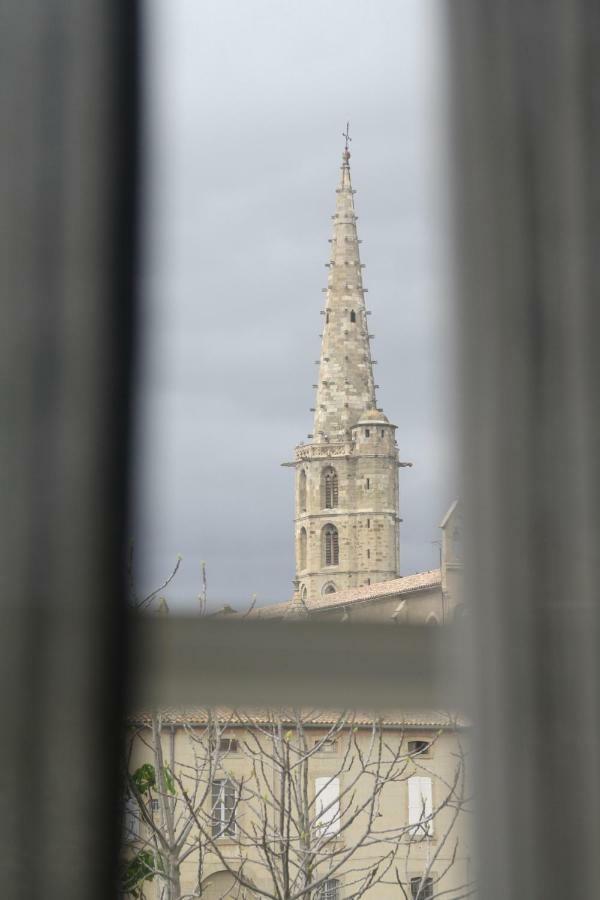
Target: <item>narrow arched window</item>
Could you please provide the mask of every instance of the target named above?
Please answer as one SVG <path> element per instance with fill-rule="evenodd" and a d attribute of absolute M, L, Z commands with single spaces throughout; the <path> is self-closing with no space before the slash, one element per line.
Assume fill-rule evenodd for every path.
<path fill-rule="evenodd" d="M 324 565 L 339 565 L 339 541 L 337 528 L 330 523 L 323 528 L 323 549 Z"/>
<path fill-rule="evenodd" d="M 299 476 L 299 507 L 300 511 L 306 511 L 306 471 L 302 469 Z"/>
<path fill-rule="evenodd" d="M 338 506 L 338 478 L 336 470 L 332 467 L 327 467 L 323 470 L 322 483 L 322 507 L 329 509 L 334 508 Z"/>
<path fill-rule="evenodd" d="M 302 570 L 306 568 L 307 552 L 307 535 L 306 528 L 302 527 L 300 531 L 299 544 L 299 568 Z"/>
<path fill-rule="evenodd" d="M 356 322 L 356 314 L 354 310 L 353 309 L 350 313 L 350 320 L 353 324 L 354 323 Z"/>

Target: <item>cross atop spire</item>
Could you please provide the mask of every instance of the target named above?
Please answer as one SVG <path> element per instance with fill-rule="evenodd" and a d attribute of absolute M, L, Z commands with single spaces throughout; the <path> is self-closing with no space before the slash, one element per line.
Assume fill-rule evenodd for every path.
<path fill-rule="evenodd" d="M 349 143 L 352 139 L 349 134 L 349 122 L 347 122 L 346 128 L 346 132 L 343 132 L 342 135 L 345 139 L 345 150 L 348 151 L 349 149 Z"/>

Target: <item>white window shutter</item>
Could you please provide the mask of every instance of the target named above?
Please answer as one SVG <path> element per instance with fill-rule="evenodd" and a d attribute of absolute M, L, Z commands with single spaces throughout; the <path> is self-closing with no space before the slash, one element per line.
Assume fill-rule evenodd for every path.
<path fill-rule="evenodd" d="M 408 779 L 408 824 L 416 826 L 411 833 L 414 837 L 432 836 L 433 832 L 433 822 L 430 818 L 433 810 L 432 793 L 432 779 L 428 777 L 414 776 Z"/>
<path fill-rule="evenodd" d="M 316 810 L 316 823 L 322 834 L 331 835 L 338 834 L 340 827 L 340 783 L 338 777 L 326 777 L 315 778 Z"/>

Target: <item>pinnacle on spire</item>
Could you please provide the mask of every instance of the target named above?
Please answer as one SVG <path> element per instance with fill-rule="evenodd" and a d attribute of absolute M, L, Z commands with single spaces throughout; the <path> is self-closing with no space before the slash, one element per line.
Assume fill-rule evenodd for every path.
<path fill-rule="evenodd" d="M 354 200 L 350 171 L 349 130 L 348 125 L 344 136 L 346 141 L 342 157 L 340 182 L 336 192 L 336 210 L 334 215 L 325 310 L 314 424 L 315 439 L 331 441 L 344 440 L 363 412 L 376 407 L 375 390 L 364 296 Z"/>

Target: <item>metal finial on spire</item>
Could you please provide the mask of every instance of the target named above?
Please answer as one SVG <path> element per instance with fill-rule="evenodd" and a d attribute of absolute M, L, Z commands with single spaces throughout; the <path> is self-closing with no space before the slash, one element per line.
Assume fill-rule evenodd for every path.
<path fill-rule="evenodd" d="M 352 139 L 349 134 L 349 122 L 347 122 L 346 130 L 347 131 L 342 133 L 342 135 L 345 139 L 345 150 L 348 151 L 349 147 L 349 143 Z"/>

